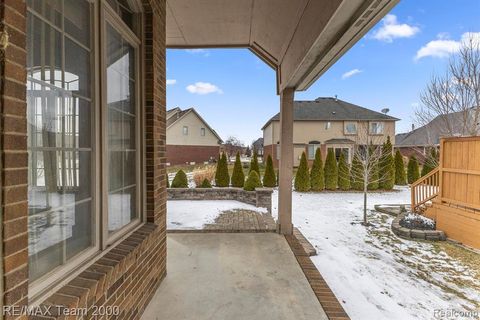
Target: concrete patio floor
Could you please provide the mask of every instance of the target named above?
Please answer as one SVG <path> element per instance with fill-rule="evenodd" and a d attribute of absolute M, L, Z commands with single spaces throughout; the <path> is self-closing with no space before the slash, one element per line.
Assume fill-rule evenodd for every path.
<path fill-rule="evenodd" d="M 177 233 L 168 235 L 168 243 L 167 276 L 163 281 L 143 315 L 142 320 L 178 320 L 227 319 L 234 320 L 247 319 L 251 320 L 288 319 L 322 320 L 328 318 L 323 310 L 284 237 L 274 233 Z"/>

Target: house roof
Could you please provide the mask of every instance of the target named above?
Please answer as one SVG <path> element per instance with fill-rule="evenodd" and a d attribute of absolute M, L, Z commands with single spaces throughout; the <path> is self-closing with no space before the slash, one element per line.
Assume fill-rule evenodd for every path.
<path fill-rule="evenodd" d="M 257 146 L 259 145 L 263 146 L 264 142 L 264 139 L 263 138 L 259 138 L 252 143 L 253 146 Z"/>
<path fill-rule="evenodd" d="M 355 141 L 348 139 L 344 139 L 338 138 L 340 139 L 330 139 L 325 141 L 325 144 L 355 144 Z"/>
<path fill-rule="evenodd" d="M 216 131 L 206 122 L 194 108 L 190 108 L 183 110 L 179 109 L 181 108 L 176 107 L 167 111 L 167 119 L 166 123 L 167 129 L 173 125 L 174 124 L 178 122 L 188 114 L 190 113 L 194 113 L 204 124 L 217 138 L 219 141 L 219 143 L 223 143 L 223 141 Z"/>
<path fill-rule="evenodd" d="M 350 120 L 353 121 L 366 120 L 397 121 L 400 119 L 393 117 L 335 98 L 325 97 L 321 97 L 311 101 L 294 101 L 294 121 L 346 121 Z M 262 130 L 266 127 L 273 121 L 280 121 L 280 113 L 278 113 L 268 121 L 262 128 Z"/>
<path fill-rule="evenodd" d="M 464 119 L 464 112 L 457 112 L 445 115 L 439 115 L 430 122 L 423 126 L 406 133 L 400 133 L 395 136 L 395 147 L 408 147 L 427 146 L 438 145 L 441 137 L 452 134 L 448 132 L 447 123 L 453 127 L 452 131 L 454 135 L 464 135 L 462 134 Z"/>

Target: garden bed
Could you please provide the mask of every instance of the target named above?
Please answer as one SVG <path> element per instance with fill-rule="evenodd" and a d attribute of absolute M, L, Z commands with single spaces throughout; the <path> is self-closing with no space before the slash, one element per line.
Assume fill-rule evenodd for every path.
<path fill-rule="evenodd" d="M 408 239 L 422 240 L 435 241 L 443 241 L 447 239 L 444 232 L 439 230 L 435 230 L 435 225 L 430 219 L 417 215 L 410 213 L 400 213 L 392 222 L 392 229 L 393 233 L 400 237 Z"/>

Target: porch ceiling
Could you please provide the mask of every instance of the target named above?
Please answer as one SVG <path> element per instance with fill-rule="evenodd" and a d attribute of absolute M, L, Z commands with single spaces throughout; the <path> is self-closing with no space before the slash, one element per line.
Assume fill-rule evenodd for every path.
<path fill-rule="evenodd" d="M 185 0 L 167 0 L 167 47 L 172 48 L 239 47 L 249 48 L 264 61 L 277 71 L 278 86 L 280 90 L 286 87 L 293 87 L 297 90 L 305 90 L 392 8 L 400 0 L 203 0 L 199 1 Z"/>

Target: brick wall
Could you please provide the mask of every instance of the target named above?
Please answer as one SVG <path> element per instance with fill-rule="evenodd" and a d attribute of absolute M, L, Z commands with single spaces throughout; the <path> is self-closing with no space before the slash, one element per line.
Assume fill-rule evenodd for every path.
<path fill-rule="evenodd" d="M 234 200 L 253 205 L 257 207 L 265 207 L 271 214 L 272 198 L 273 189 L 268 188 L 258 188 L 254 191 L 246 191 L 241 188 L 171 188 L 167 189 L 167 198 L 170 200 Z"/>
<path fill-rule="evenodd" d="M 28 284 L 28 260 L 27 247 L 28 243 L 27 222 L 27 181 L 28 177 L 26 113 L 26 33 L 26 7 L 24 1 L 6 0 L 0 0 L 0 14 L 2 23 L 1 31 L 7 30 L 9 35 L 8 47 L 4 50 L 0 64 L 0 119 L 1 123 L 0 146 L 2 168 L 1 173 L 1 204 L 3 215 L 3 253 L 2 265 L 4 273 L 3 280 L 3 305 L 23 306 L 27 304 Z"/>
<path fill-rule="evenodd" d="M 94 306 L 119 306 L 120 319 L 139 319 L 144 310 L 166 273 L 166 182 L 165 178 L 166 142 L 165 126 L 166 108 L 165 65 L 165 30 L 166 0 L 143 0 L 145 16 L 145 70 L 144 74 L 145 92 L 146 183 L 147 223 L 88 267 L 85 271 L 47 298 L 42 304 L 69 307 L 85 307 L 89 312 L 85 319 L 94 318 L 101 319 L 106 317 L 93 317 Z M 27 185 L 28 165 L 26 115 L 26 20 L 26 6 L 24 0 L 0 0 L 0 16 L 10 36 L 10 42 L 0 63 L 0 174 L 1 208 L 3 219 L 2 250 L 3 283 L 3 306 L 24 306 L 28 304 L 28 221 Z M 49 317 L 37 317 L 37 319 L 47 319 L 62 318 L 58 313 Z M 5 319 L 13 319 L 17 316 L 7 315 Z"/>
<path fill-rule="evenodd" d="M 204 146 L 182 145 L 166 145 L 167 161 L 170 165 L 175 165 L 188 163 L 193 162 L 198 163 L 202 163 L 208 161 L 212 158 L 217 159 L 220 152 L 220 146 Z"/>

